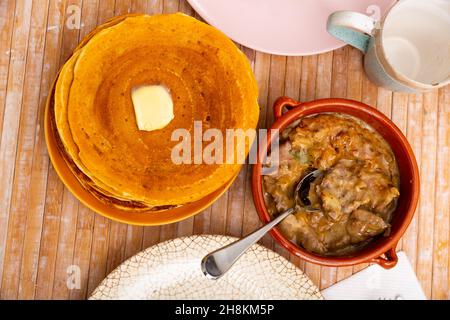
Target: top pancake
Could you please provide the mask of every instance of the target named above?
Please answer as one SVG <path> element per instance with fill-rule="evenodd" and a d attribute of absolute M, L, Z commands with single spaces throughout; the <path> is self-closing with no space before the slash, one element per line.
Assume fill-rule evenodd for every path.
<path fill-rule="evenodd" d="M 144 203 L 150 206 L 177 205 L 197 200 L 215 191 L 238 172 L 240 165 L 173 164 L 171 157 L 172 149 L 179 141 L 171 141 L 172 132 L 181 127 L 193 134 L 195 121 L 202 121 L 203 129 L 216 128 L 225 134 L 225 130 L 233 128 L 254 129 L 258 121 L 257 86 L 247 59 L 231 41 L 219 31 L 190 17 L 180 14 L 154 16 L 136 15 L 117 19 L 106 27 L 101 27 L 83 42 L 60 75 L 55 94 L 55 117 L 58 130 L 66 150 L 80 169 L 103 189 L 121 199 L 127 199 Z M 174 104 L 175 119 L 163 129 L 150 132 L 138 131 L 130 91 L 138 85 L 165 85 L 170 91 Z"/>

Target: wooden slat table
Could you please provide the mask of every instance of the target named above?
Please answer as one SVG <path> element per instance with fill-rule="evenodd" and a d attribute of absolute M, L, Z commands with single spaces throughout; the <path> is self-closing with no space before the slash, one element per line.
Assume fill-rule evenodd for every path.
<path fill-rule="evenodd" d="M 49 162 L 42 129 L 44 105 L 50 87 L 59 67 L 67 58 L 80 39 L 96 26 L 113 16 L 129 12 L 164 13 L 181 11 L 191 15 L 196 15 L 185 0 L 67 0 L 1 0 L 0 5 L 0 182 L 0 299 L 85 299 L 105 276 L 122 261 L 139 251 L 161 241 L 191 234 L 226 234 L 236 236 L 245 235 L 260 225 L 252 200 L 250 186 L 251 171 L 245 166 L 229 191 L 203 213 L 179 223 L 160 227 L 135 227 L 113 222 L 94 213 L 79 203 L 63 185 Z M 261 112 L 260 127 L 267 127 L 273 120 L 271 106 L 277 97 L 284 95 L 304 101 L 329 97 L 344 97 L 362 101 L 377 108 L 392 118 L 408 138 L 415 152 L 421 171 L 422 191 L 417 213 L 400 245 L 409 257 L 428 298 L 450 299 L 449 249 L 450 221 L 449 201 L 450 163 L 450 87 L 424 94 L 409 95 L 391 92 L 375 86 L 367 80 L 363 72 L 361 54 L 352 48 L 344 47 L 333 52 L 307 57 L 273 56 L 242 47 L 250 60 L 259 83 Z M 329 268 L 310 264 L 290 255 L 267 235 L 261 243 L 280 253 L 304 270 L 319 287 L 325 288 L 365 267 Z M 73 28 L 78 22 L 74 14 L 79 9 L 81 13 L 80 28 Z M 71 278 L 78 270 L 81 276 L 79 283 Z"/>

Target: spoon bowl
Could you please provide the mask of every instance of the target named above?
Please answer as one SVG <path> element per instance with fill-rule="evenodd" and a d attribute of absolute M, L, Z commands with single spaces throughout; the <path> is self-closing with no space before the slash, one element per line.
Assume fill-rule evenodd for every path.
<path fill-rule="evenodd" d="M 306 174 L 300 181 L 297 185 L 294 194 L 294 200 L 297 206 L 298 205 L 304 210 L 309 212 L 313 212 L 320 211 L 320 209 L 312 207 L 309 198 L 309 192 L 311 183 L 317 179 L 323 177 L 323 172 L 317 169 L 313 169 L 313 170 Z"/>

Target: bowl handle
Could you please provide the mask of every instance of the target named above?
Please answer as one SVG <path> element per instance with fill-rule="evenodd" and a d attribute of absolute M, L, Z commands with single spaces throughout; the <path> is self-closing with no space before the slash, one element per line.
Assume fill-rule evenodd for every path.
<path fill-rule="evenodd" d="M 275 102 L 273 107 L 274 115 L 275 120 L 276 120 L 282 116 L 284 112 L 284 108 L 290 110 L 301 105 L 301 102 L 299 102 L 291 98 L 287 97 L 279 97 Z"/>
<path fill-rule="evenodd" d="M 397 264 L 398 260 L 397 254 L 395 249 L 397 244 L 395 244 L 384 254 L 386 258 L 380 257 L 374 258 L 370 261 L 378 264 L 385 269 L 390 269 L 394 267 Z"/>

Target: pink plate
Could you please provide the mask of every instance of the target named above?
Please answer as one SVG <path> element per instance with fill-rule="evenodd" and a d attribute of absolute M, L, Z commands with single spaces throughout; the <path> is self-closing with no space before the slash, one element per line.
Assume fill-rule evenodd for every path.
<path fill-rule="evenodd" d="M 395 0 L 188 0 L 191 5 L 207 22 L 221 30 L 233 40 L 253 49 L 273 54 L 286 55 L 307 55 L 316 54 L 336 49 L 344 45 L 343 43 L 330 36 L 326 30 L 326 22 L 329 15 L 337 10 L 351 10 L 364 13 L 378 19 L 384 15 Z"/>

